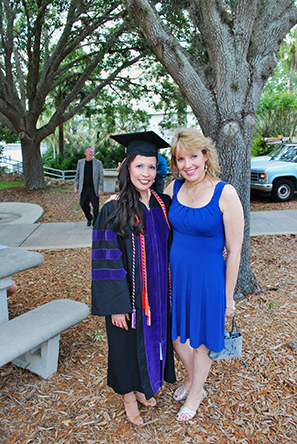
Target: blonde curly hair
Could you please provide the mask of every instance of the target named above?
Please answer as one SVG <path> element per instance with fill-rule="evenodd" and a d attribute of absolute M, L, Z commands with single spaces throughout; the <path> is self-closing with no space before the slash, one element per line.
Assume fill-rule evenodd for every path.
<path fill-rule="evenodd" d="M 195 128 L 180 128 L 175 131 L 171 144 L 171 163 L 170 167 L 174 177 L 179 178 L 179 171 L 178 171 L 176 159 L 179 155 L 181 151 L 189 155 L 193 154 L 200 150 L 207 155 L 206 167 L 206 173 L 211 179 L 216 180 L 219 176 L 221 172 L 218 156 L 214 145 L 211 139 L 203 135 L 200 131 Z"/>

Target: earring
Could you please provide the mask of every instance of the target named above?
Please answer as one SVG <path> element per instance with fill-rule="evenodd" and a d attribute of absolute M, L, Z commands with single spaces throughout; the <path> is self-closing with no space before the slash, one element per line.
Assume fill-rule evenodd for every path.
<path fill-rule="evenodd" d="M 207 172 L 208 168 L 207 163 L 205 163 L 205 172 Z"/>

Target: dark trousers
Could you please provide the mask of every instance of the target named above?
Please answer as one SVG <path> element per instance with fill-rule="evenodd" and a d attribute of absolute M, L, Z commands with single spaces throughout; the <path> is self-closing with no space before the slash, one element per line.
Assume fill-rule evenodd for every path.
<path fill-rule="evenodd" d="M 96 196 L 93 186 L 91 187 L 84 187 L 81 194 L 80 199 L 80 205 L 87 219 L 91 221 L 93 218 L 93 224 L 94 224 L 98 215 L 99 209 L 99 197 Z M 90 202 L 93 208 L 93 216 L 91 215 L 90 208 Z"/>
<path fill-rule="evenodd" d="M 164 189 L 165 179 L 165 178 L 160 177 L 156 177 L 154 182 L 151 188 L 159 194 L 162 194 Z"/>

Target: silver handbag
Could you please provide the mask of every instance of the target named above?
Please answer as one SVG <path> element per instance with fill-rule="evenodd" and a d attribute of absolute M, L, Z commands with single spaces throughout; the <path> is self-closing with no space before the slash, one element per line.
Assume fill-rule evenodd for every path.
<path fill-rule="evenodd" d="M 230 331 L 225 332 L 225 348 L 218 352 L 212 351 L 210 350 L 208 354 L 212 360 L 227 359 L 237 357 L 242 357 L 242 334 L 238 330 L 237 324 L 234 316 L 232 322 L 232 326 Z"/>

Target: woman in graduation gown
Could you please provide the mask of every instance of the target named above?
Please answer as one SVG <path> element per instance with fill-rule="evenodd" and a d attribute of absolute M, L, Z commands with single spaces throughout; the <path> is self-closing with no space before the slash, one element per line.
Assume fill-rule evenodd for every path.
<path fill-rule="evenodd" d="M 103 206 L 95 224 L 92 236 L 92 315 L 105 316 L 108 341 L 108 385 L 123 396 L 127 419 L 134 425 L 144 424 L 138 409 L 138 403 L 154 407 L 156 403 L 154 396 L 165 381 L 175 383 L 175 377 L 172 344 L 171 339 L 168 254 L 169 253 L 170 231 L 167 214 L 171 199 L 165 195 L 160 196 L 150 189 L 156 175 L 158 148 L 169 145 L 153 132 L 145 132 L 113 136 L 112 137 L 127 148 L 127 157 L 121 167 L 119 174 L 119 183 L 120 191 L 117 200 L 112 200 Z"/>

